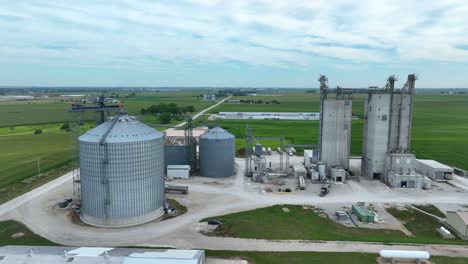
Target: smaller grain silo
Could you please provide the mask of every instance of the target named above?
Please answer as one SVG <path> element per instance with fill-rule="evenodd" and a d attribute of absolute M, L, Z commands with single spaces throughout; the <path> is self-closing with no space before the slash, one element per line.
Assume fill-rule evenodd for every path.
<path fill-rule="evenodd" d="M 235 137 L 231 134 L 219 127 L 215 127 L 204 134 L 200 136 L 199 146 L 200 158 L 200 172 L 201 176 L 212 177 L 228 177 L 235 174 Z"/>

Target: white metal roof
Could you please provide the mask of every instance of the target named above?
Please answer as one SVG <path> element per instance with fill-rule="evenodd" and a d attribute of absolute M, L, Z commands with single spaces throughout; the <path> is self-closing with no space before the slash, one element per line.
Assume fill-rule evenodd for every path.
<path fill-rule="evenodd" d="M 83 247 L 79 248 L 75 247 L 50 247 L 28 246 L 4 246 L 0 248 L 0 254 L 3 258 L 0 263 L 6 263 L 51 264 L 66 264 L 70 263 L 83 264 L 199 264 L 204 255 L 204 250 L 180 250 L 168 249 L 170 250 L 152 249 L 143 250 L 141 249 L 119 248 L 103 248 Z"/>
<path fill-rule="evenodd" d="M 434 160 L 421 159 L 417 159 L 417 161 L 433 168 L 442 169 L 453 170 L 453 168 L 441 163 Z"/>
<path fill-rule="evenodd" d="M 468 225 L 468 211 L 457 211 L 456 214 L 461 218 L 465 225 Z"/>
<path fill-rule="evenodd" d="M 306 154 L 310 157 L 313 157 L 313 150 L 304 150 L 304 154 Z"/>
<path fill-rule="evenodd" d="M 82 256 L 95 257 L 100 255 L 107 251 L 109 251 L 113 249 L 114 248 L 109 248 L 89 247 L 81 247 L 76 249 L 75 249 L 68 252 L 69 255 Z"/>
<path fill-rule="evenodd" d="M 133 253 L 129 255 L 130 257 L 147 258 L 169 258 L 186 259 L 190 259 L 197 258 L 197 256 L 200 252 L 200 250 L 178 250 L 168 249 L 168 250 L 157 252 L 155 252 Z"/>
<path fill-rule="evenodd" d="M 292 165 L 292 166 L 295 172 L 305 172 L 306 170 L 304 166 L 305 165 L 295 163 L 293 164 Z"/>
<path fill-rule="evenodd" d="M 183 170 L 181 169 L 186 170 L 190 170 L 190 165 L 167 165 L 167 169 L 170 170 L 170 169 Z"/>

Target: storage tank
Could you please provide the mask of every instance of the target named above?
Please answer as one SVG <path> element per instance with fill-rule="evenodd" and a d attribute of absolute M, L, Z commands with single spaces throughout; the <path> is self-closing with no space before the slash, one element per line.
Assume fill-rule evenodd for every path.
<path fill-rule="evenodd" d="M 263 154 L 263 148 L 261 144 L 259 143 L 257 143 L 254 147 L 254 154 L 257 156 L 262 156 Z"/>
<path fill-rule="evenodd" d="M 199 140 L 200 174 L 207 177 L 228 177 L 235 174 L 235 137 L 231 134 L 219 127 L 214 128 L 201 135 Z"/>
<path fill-rule="evenodd" d="M 120 115 L 108 119 L 107 121 L 79 137 L 80 156 L 81 192 L 81 212 L 80 217 L 83 222 L 96 226 L 109 227 L 120 227 L 138 225 L 161 217 L 164 213 L 165 196 L 164 183 L 164 134 L 138 121 L 133 117 L 125 115 Z"/>

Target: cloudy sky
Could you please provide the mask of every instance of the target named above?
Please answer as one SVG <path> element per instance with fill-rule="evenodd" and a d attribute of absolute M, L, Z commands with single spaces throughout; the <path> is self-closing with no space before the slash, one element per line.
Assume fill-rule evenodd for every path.
<path fill-rule="evenodd" d="M 389 74 L 399 75 L 401 86 L 408 73 L 419 73 L 418 87 L 468 87 L 468 2 L 464 0 L 378 0 L 301 0 L 238 0 L 234 1 L 200 0 L 115 0 L 111 1 L 93 0 L 0 0 L 0 85 L 149 86 L 244 86 L 267 87 L 317 87 L 318 74 L 327 74 L 331 84 L 352 87 L 383 85 Z"/>

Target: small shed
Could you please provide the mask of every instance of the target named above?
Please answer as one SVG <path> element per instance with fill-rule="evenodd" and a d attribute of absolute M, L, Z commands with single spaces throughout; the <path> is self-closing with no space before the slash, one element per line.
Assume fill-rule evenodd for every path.
<path fill-rule="evenodd" d="M 441 163 L 434 160 L 417 159 L 415 163 L 415 170 L 420 174 L 428 177 L 433 180 L 448 180 L 452 179 L 452 176 L 454 172 L 453 168 Z"/>
<path fill-rule="evenodd" d="M 374 220 L 374 215 L 367 207 L 358 205 L 353 205 L 352 208 L 352 212 L 358 217 L 359 221 L 367 223 L 373 223 L 375 219 Z"/>
<path fill-rule="evenodd" d="M 346 172 L 345 170 L 341 168 L 337 168 L 331 167 L 330 169 L 330 173 L 332 181 L 337 182 L 345 182 L 346 180 Z"/>
<path fill-rule="evenodd" d="M 464 239 L 468 239 L 468 211 L 448 211 L 447 214 L 447 223 Z"/>
<path fill-rule="evenodd" d="M 305 168 L 302 164 L 294 164 L 290 167 L 292 168 L 292 173 L 294 177 L 301 177 L 305 178 L 307 173 L 306 169 Z"/>
<path fill-rule="evenodd" d="M 167 168 L 167 178 L 172 179 L 189 179 L 190 173 L 190 165 L 168 165 Z"/>

